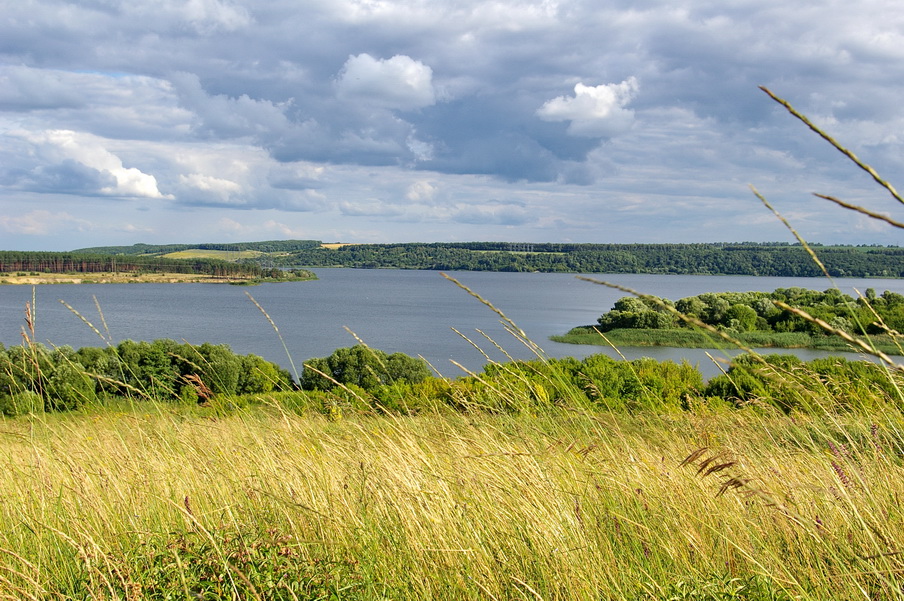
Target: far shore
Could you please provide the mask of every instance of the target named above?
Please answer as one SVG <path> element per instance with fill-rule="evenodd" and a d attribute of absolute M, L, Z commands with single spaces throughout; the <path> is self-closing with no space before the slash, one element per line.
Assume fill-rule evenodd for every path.
<path fill-rule="evenodd" d="M 228 278 L 204 274 L 158 273 L 127 273 L 99 272 L 97 273 L 31 273 L 27 274 L 15 273 L 0 273 L 0 285 L 30 285 L 53 284 L 92 284 L 115 283 L 250 283 L 256 280 L 250 279 Z"/>

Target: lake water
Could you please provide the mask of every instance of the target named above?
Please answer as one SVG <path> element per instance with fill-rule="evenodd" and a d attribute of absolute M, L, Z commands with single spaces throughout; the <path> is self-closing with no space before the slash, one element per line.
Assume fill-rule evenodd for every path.
<path fill-rule="evenodd" d="M 59 301 L 64 301 L 115 341 L 166 338 L 197 344 L 205 342 L 229 344 L 236 353 L 256 353 L 291 370 L 289 354 L 299 371 L 305 359 L 329 355 L 335 349 L 357 343 L 346 327 L 371 347 L 424 357 L 445 377 L 463 374 L 453 360 L 474 371 L 487 362 L 474 343 L 493 360 L 506 360 L 496 345 L 515 358 L 532 358 L 532 352 L 503 328 L 497 314 L 435 271 L 314 269 L 320 280 L 244 287 L 215 284 L 120 284 L 44 285 L 36 287 L 35 333 L 38 341 L 51 345 L 100 346 L 105 343 L 77 316 Z M 573 274 L 454 272 L 448 274 L 492 303 L 518 325 L 549 356 L 584 356 L 601 351 L 616 357 L 614 350 L 602 347 L 559 344 L 547 340 L 550 335 L 566 333 L 571 327 L 593 323 L 625 293 L 577 279 Z M 589 276 L 673 300 L 706 292 L 768 290 L 797 286 L 821 291 L 833 286 L 826 279 L 731 276 L 619 275 Z M 8 346 L 21 343 L 26 303 L 32 300 L 31 286 L 0 286 L 0 342 Z M 647 356 L 662 360 L 689 360 L 709 377 L 718 371 L 703 349 L 643 348 L 620 348 L 627 358 Z M 904 294 L 904 280 L 840 279 L 833 281 L 844 294 L 873 287 L 879 293 L 887 289 Z M 271 324 L 246 294 L 250 293 L 275 322 L 288 349 L 288 356 Z M 828 355 L 822 351 L 793 351 L 806 359 Z M 710 350 L 716 356 L 727 357 L 726 351 Z M 459 330 L 470 342 L 451 329 Z"/>

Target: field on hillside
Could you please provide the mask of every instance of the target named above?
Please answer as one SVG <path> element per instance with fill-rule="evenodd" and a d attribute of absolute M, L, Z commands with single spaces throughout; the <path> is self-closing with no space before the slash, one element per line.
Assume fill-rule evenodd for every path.
<path fill-rule="evenodd" d="M 199 258 L 216 259 L 231 261 L 236 261 L 244 259 L 252 259 L 268 254 L 260 251 L 249 250 L 237 251 L 230 251 L 206 249 L 187 249 L 160 255 L 162 258 L 180 259 L 195 259 Z"/>

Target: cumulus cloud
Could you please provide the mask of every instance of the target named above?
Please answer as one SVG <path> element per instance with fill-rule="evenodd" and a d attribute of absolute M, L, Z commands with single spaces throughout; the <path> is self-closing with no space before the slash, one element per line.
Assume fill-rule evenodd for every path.
<path fill-rule="evenodd" d="M 212 176 L 197 173 L 193 173 L 188 175 L 180 175 L 179 182 L 184 185 L 211 195 L 223 202 L 229 202 L 230 198 L 242 191 L 242 186 L 233 181 Z"/>
<path fill-rule="evenodd" d="M 199 133 L 221 139 L 249 136 L 265 139 L 276 136 L 291 126 L 284 112 L 285 105 L 281 106 L 270 101 L 253 99 L 246 94 L 235 97 L 219 94 L 210 95 L 203 89 L 199 76 L 195 74 L 182 72 L 173 75 L 171 79 L 183 106 L 195 114 L 195 128 Z"/>
<path fill-rule="evenodd" d="M 263 228 L 234 232 L 214 227 L 221 216 L 249 225 L 265 216 L 296 230 L 380 239 L 490 239 L 521 219 L 517 235 L 545 239 L 642 241 L 660 239 L 666 226 L 671 239 L 781 238 L 785 232 L 754 220 L 761 207 L 749 198 L 748 182 L 756 184 L 777 204 L 814 189 L 852 200 L 870 198 L 872 182 L 844 164 L 842 156 L 796 125 L 755 86 L 767 84 L 827 128 L 886 177 L 904 169 L 901 98 L 904 87 L 904 12 L 886 0 L 797 4 L 773 0 L 745 4 L 690 0 L 677 4 L 567 0 L 328 0 L 253 2 L 249 0 L 84 0 L 7 2 L 0 23 L 0 201 L 11 216 L 66 199 L 89 198 L 79 209 L 104 222 L 116 206 L 117 223 L 173 223 L 172 210 L 196 212 L 212 235 L 259 236 Z M 824 241 L 864 238 L 826 210 L 805 214 Z M 119 203 L 112 198 L 169 199 L 173 202 Z M 529 205 L 504 208 L 513 198 L 529 198 Z M 891 233 L 868 242 L 896 243 Z M 181 226 L 194 237 L 195 222 Z"/>
<path fill-rule="evenodd" d="M 548 101 L 536 111 L 541 120 L 555 122 L 570 121 L 567 132 L 575 136 L 600 138 L 618 135 L 630 128 L 634 120 L 634 112 L 624 107 L 634 98 L 638 88 L 637 79 L 632 77 L 618 84 L 604 84 L 596 86 L 588 86 L 581 83 L 576 84 L 574 88 L 575 95 L 571 97 L 561 96 Z"/>
<path fill-rule="evenodd" d="M 405 194 L 405 198 L 410 201 L 420 203 L 428 203 L 433 200 L 438 190 L 438 188 L 431 182 L 422 180 L 413 183 L 409 185 Z"/>
<path fill-rule="evenodd" d="M 44 189 L 67 193 L 97 194 L 123 197 L 170 198 L 159 191 L 156 178 L 133 167 L 125 167 L 120 157 L 105 148 L 101 139 L 68 130 L 53 130 L 40 132 L 19 132 L 20 136 L 32 144 L 33 150 L 45 160 L 23 177 L 31 189 Z"/>
<path fill-rule="evenodd" d="M 348 57 L 336 81 L 338 97 L 347 100 L 390 109 L 407 110 L 422 108 L 435 104 L 436 98 L 432 81 L 433 73 L 430 67 L 405 55 L 397 55 L 387 59 L 377 59 L 366 53 Z"/>

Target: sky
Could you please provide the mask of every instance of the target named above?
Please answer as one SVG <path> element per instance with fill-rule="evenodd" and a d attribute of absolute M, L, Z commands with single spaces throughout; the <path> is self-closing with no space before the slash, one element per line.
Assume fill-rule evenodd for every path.
<path fill-rule="evenodd" d="M 808 242 L 899 245 L 901 230 L 821 201 L 813 193 L 829 194 L 901 220 L 903 207 L 862 172 L 757 88 L 763 85 L 787 100 L 885 176 L 904 187 L 904 14 L 898 1 L 880 0 L 297 0 L 0 0 L 0 250 L 70 250 L 89 246 L 302 239 L 330 242 L 416 242 L 483 241 L 608 243 L 794 241 L 794 235 L 752 193 L 753 185 Z"/>

